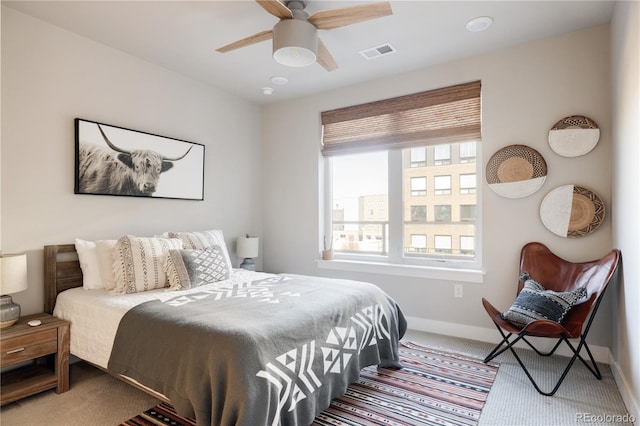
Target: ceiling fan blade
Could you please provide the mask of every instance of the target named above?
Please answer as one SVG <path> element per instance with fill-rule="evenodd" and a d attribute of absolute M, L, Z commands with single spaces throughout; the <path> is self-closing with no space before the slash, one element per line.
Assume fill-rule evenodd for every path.
<path fill-rule="evenodd" d="M 250 36 L 229 44 L 216 49 L 219 53 L 224 53 L 247 46 L 254 44 L 271 39 L 272 39 L 273 35 L 273 30 L 266 30 Z"/>
<path fill-rule="evenodd" d="M 332 56 L 322 41 L 318 38 L 318 49 L 317 62 L 324 68 L 329 72 L 334 70 L 338 68 L 337 64 Z"/>
<path fill-rule="evenodd" d="M 270 14 L 279 18 L 280 19 L 292 19 L 293 15 L 292 11 L 284 5 L 284 4 L 277 0 L 256 0 L 257 3 L 266 11 Z"/>
<path fill-rule="evenodd" d="M 393 13 L 389 2 L 381 2 L 371 4 L 335 9 L 318 11 L 309 17 L 307 20 L 319 29 L 327 30 L 349 25 L 373 19 L 390 15 Z"/>

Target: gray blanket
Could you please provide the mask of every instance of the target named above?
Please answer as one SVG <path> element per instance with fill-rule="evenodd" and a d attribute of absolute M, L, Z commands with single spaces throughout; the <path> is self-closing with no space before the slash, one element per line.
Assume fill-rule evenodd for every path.
<path fill-rule="evenodd" d="M 362 367 L 374 365 L 400 368 L 397 346 L 406 329 L 406 322 L 400 309 L 392 299 L 374 285 L 355 281 L 279 275 L 272 278 L 232 285 L 206 285 L 201 292 L 179 295 L 168 301 L 146 302 L 131 309 L 121 320 L 108 366 L 110 372 L 128 376 L 168 397 L 181 415 L 196 419 L 198 425 L 295 425 L 309 425 L 319 413 L 329 406 L 332 399 L 343 394 L 349 384 L 357 380 Z"/>

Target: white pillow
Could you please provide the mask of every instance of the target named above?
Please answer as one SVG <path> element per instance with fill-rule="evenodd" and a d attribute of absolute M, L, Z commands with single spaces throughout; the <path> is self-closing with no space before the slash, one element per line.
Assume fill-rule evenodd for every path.
<path fill-rule="evenodd" d="M 180 239 L 148 238 L 128 235 L 119 239 L 114 250 L 114 270 L 116 281 L 116 287 L 113 292 L 117 294 L 128 293 L 134 293 L 166 287 L 168 282 L 163 267 L 164 255 L 171 249 L 183 249 L 183 244 Z"/>
<path fill-rule="evenodd" d="M 75 247 L 77 252 L 80 265 L 83 275 L 83 288 L 86 290 L 98 289 L 103 288 L 103 284 L 101 280 L 97 251 L 96 246 L 96 242 L 75 238 Z"/>
<path fill-rule="evenodd" d="M 208 231 L 184 232 L 168 232 L 167 235 L 171 238 L 178 238 L 182 240 L 185 249 L 203 249 L 215 245 L 219 246 L 227 266 L 227 271 L 232 271 L 233 268 L 223 234 L 223 230 L 206 230 Z"/>
<path fill-rule="evenodd" d="M 114 290 L 116 287 L 116 283 L 114 271 L 114 250 L 118 240 L 98 240 L 96 243 L 96 248 L 100 277 L 103 288 L 110 290 Z"/>

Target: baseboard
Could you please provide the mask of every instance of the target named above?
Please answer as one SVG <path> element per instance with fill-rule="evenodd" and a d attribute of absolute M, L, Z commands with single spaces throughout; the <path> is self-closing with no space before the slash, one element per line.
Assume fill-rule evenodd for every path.
<path fill-rule="evenodd" d="M 407 317 L 408 328 L 412 330 L 439 334 L 497 344 L 501 338 L 497 330 L 488 328 L 425 319 L 417 317 Z M 609 364 L 611 362 L 612 356 L 609 348 L 590 344 L 589 346 L 594 358 L 597 362 Z M 533 338 L 529 339 L 536 344 L 542 350 L 550 350 L 555 342 L 550 339 Z M 558 349 L 556 353 L 562 356 L 572 356 L 571 352 L 565 345 L 561 345 Z M 519 348 L 530 349 L 525 343 L 518 342 L 515 347 Z"/>
<path fill-rule="evenodd" d="M 615 380 L 624 402 L 629 412 L 628 414 L 632 415 L 636 420 L 640 418 L 640 402 L 634 397 L 634 393 L 631 388 L 622 371 L 618 362 L 617 363 L 612 355 L 609 363 Z"/>

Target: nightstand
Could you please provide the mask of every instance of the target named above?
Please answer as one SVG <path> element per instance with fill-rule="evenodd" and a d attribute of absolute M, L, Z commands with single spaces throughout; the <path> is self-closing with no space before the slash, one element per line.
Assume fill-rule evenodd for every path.
<path fill-rule="evenodd" d="M 1 368 L 26 363 L 1 374 L 0 405 L 4 405 L 45 390 L 55 388 L 57 394 L 69 390 L 69 353 L 70 323 L 48 314 L 37 314 L 21 318 L 14 325 L 0 331 Z M 41 320 L 41 325 L 33 327 L 26 324 L 33 320 Z"/>

